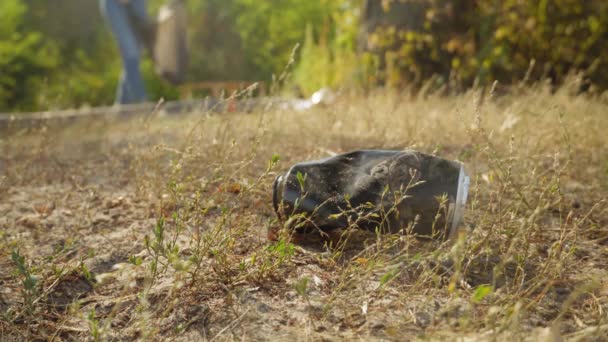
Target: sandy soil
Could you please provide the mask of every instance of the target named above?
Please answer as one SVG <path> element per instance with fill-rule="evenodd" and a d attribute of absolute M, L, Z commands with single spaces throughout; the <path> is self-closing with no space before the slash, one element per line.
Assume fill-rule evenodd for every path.
<path fill-rule="evenodd" d="M 607 215 L 602 150 L 582 154 L 590 167 L 563 174 L 562 196 L 542 192 L 551 187 L 550 174 L 515 175 L 510 186 L 523 190 L 533 208 L 525 208 L 517 192 L 494 186 L 493 179 L 501 176 L 487 153 L 472 157 L 472 143 L 455 136 L 438 150 L 432 134 L 416 136 L 417 145 L 385 127 L 386 136 L 349 122 L 329 109 L 310 116 L 321 121 L 317 126 L 297 123 L 284 131 L 272 127 L 285 127 L 283 114 L 269 114 L 272 125 L 256 114 L 232 114 L 228 117 L 197 115 L 182 118 L 144 117 L 122 122 L 93 121 L 36 130 L 7 131 L 0 141 L 0 278 L 0 339 L 5 340 L 264 340 L 436 340 L 549 339 L 559 336 L 603 341 L 608 309 L 608 254 Z M 316 240 L 294 244 L 267 241 L 267 230 L 280 228 L 271 206 L 271 184 L 276 174 L 294 162 L 361 147 L 402 148 L 412 146 L 451 157 L 468 158 L 475 178 L 472 203 L 461 239 L 450 244 L 399 237 L 380 237 L 356 231 L 340 249 Z M 510 158 L 533 160 L 549 169 L 553 166 L 552 143 L 533 136 L 537 148 Z M 10 256 L 18 249 L 36 282 L 29 313 L 22 275 Z M 581 140 L 570 143 L 573 149 L 597 148 Z M 273 153 L 281 153 L 280 165 L 268 167 Z M 480 294 L 484 285 L 492 286 L 491 295 Z M 500 149 L 504 161 L 509 160 L 509 149 Z M 334 133 L 327 135 L 318 127 L 326 127 Z M 502 115 L 495 127 L 506 122 Z M 297 140 L 306 134 L 314 139 Z M 530 188 L 534 178 L 538 189 Z M 528 233 L 517 231 L 525 225 Z"/>

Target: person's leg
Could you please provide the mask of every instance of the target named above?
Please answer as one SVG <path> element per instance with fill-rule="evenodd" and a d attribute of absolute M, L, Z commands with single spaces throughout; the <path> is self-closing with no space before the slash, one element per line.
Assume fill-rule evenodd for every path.
<path fill-rule="evenodd" d="M 117 99 L 117 103 L 124 104 L 146 101 L 146 95 L 139 67 L 140 57 L 140 49 L 138 40 L 129 19 L 128 9 L 117 0 L 101 0 L 101 8 L 117 41 L 121 53 L 123 65 L 123 72 L 118 90 Z"/>
<path fill-rule="evenodd" d="M 129 85 L 126 78 L 126 74 L 124 70 L 122 70 L 119 79 L 119 83 L 117 89 L 116 95 L 116 99 L 115 103 L 120 104 L 124 104 L 133 103 L 135 100 L 129 91 Z"/>
<path fill-rule="evenodd" d="M 149 22 L 148 14 L 147 12 L 146 1 L 144 0 L 130 0 L 128 6 L 130 6 L 132 11 L 133 15 L 143 22 Z"/>
<path fill-rule="evenodd" d="M 140 42 L 140 48 L 142 46 L 148 50 L 152 58 L 154 48 L 156 31 L 156 25 L 154 21 L 149 18 L 146 5 L 146 0 L 130 0 L 128 4 L 130 12 L 130 18 L 135 22 L 133 25 Z"/>

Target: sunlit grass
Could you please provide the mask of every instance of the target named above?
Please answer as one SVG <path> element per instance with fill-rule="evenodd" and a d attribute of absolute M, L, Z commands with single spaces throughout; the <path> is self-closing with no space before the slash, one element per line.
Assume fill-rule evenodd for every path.
<path fill-rule="evenodd" d="M 394 339 L 451 339 L 455 336 L 485 339 L 534 339 L 553 333 L 581 339 L 604 335 L 607 330 L 608 289 L 604 283 L 608 266 L 608 206 L 605 199 L 608 187 L 607 105 L 600 99 L 569 95 L 567 86 L 553 94 L 539 86 L 500 96 L 479 90 L 453 97 L 407 95 L 390 91 L 378 91 L 368 95 L 344 94 L 333 104 L 304 112 L 275 108 L 246 113 L 195 113 L 180 117 L 149 117 L 120 122 L 84 122 L 67 127 L 11 132 L 1 137 L 0 212 L 0 246 L 2 277 L 0 332 L 2 339 L 40 338 L 71 339 L 292 339 L 311 340 L 324 337 Z M 276 242 L 266 240 L 267 231 L 282 229 L 272 210 L 272 180 L 294 163 L 360 148 L 415 149 L 464 162 L 473 180 L 461 235 L 451 241 L 422 241 L 407 235 L 378 235 L 345 229 L 333 242 L 313 241 L 295 245 L 286 234 Z M 31 293 L 40 294 L 35 302 L 21 295 L 23 275 L 9 257 L 18 249 L 37 283 Z"/>

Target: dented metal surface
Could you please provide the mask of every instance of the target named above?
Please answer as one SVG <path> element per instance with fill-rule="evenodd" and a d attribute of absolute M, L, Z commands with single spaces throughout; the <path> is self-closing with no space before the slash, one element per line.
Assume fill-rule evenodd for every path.
<path fill-rule="evenodd" d="M 402 232 L 434 237 L 448 237 L 453 236 L 462 220 L 468 192 L 469 178 L 462 163 L 445 159 L 411 150 L 401 151 L 375 150 L 360 150 L 324 159 L 299 163 L 275 180 L 273 191 L 273 204 L 279 218 L 292 229 L 300 232 L 325 231 L 352 226 L 373 231 L 377 229 L 383 232 Z"/>

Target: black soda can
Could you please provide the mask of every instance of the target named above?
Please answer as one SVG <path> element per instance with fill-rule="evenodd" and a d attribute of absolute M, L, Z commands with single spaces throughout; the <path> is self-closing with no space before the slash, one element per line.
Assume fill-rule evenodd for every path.
<path fill-rule="evenodd" d="M 359 150 L 323 159 L 295 164 L 284 174 L 276 178 L 273 187 L 273 206 L 281 222 L 288 228 L 300 233 L 324 232 L 351 227 L 373 231 L 396 233 L 401 232 L 436 238 L 448 238 L 454 236 L 462 220 L 468 192 L 469 178 L 462 163 L 445 159 L 411 150 L 398 151 L 384 150 Z"/>

